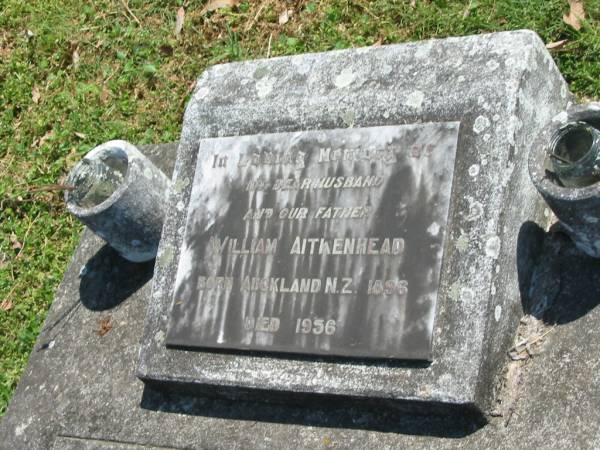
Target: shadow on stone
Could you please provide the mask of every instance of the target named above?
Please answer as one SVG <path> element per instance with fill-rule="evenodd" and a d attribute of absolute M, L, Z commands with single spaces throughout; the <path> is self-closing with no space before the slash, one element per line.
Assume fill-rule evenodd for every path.
<path fill-rule="evenodd" d="M 359 358 L 346 356 L 328 355 L 315 355 L 284 352 L 270 352 L 266 350 L 262 351 L 229 349 L 221 348 L 202 348 L 201 352 L 210 354 L 248 356 L 259 358 L 290 360 L 305 362 L 325 362 L 334 363 L 341 366 L 347 364 L 371 367 L 396 368 L 404 368 L 423 369 L 431 366 L 431 361 L 388 359 L 377 357 L 370 358 L 366 357 Z M 166 348 L 190 351 L 200 351 L 197 347 L 178 345 L 170 345 L 167 343 Z"/>
<path fill-rule="evenodd" d="M 358 429 L 414 435 L 454 438 L 462 438 L 478 430 L 487 423 L 483 417 L 469 410 L 449 410 L 436 416 L 428 409 L 421 414 L 393 408 L 384 401 L 376 400 L 372 404 L 352 402 L 339 397 L 311 395 L 312 401 L 300 404 L 295 403 L 296 399 L 285 402 L 286 393 L 280 393 L 280 398 L 271 403 L 267 403 L 263 400 L 268 393 L 262 392 L 263 401 L 258 402 L 244 397 L 244 392 L 239 392 L 229 400 L 231 392 L 192 396 L 174 391 L 164 391 L 158 387 L 145 385 L 140 406 L 144 409 L 165 412 L 232 420 L 255 421 L 282 424 L 292 424 L 315 427 Z M 253 393 L 251 398 L 262 394 Z"/>
<path fill-rule="evenodd" d="M 527 221 L 520 227 L 517 242 L 517 265 L 519 288 L 524 311 L 527 312 L 530 308 L 530 291 L 533 275 L 541 256 L 544 245 L 545 234 L 544 230 L 535 223 L 531 221 Z"/>
<path fill-rule="evenodd" d="M 154 260 L 142 263 L 134 263 L 122 258 L 110 245 L 104 245 L 85 265 L 80 274 L 81 280 L 79 290 L 81 303 L 89 309 L 99 311 L 114 308 L 136 291 L 152 278 L 154 265 Z"/>
<path fill-rule="evenodd" d="M 566 235 L 560 231 L 560 227 L 553 227 L 548 234 L 535 224 L 528 222 L 521 227 L 518 240 L 517 263 L 523 310 L 525 314 L 529 314 L 550 325 L 561 325 L 577 320 L 595 308 L 600 302 L 600 259 L 593 258 L 580 251 Z"/>

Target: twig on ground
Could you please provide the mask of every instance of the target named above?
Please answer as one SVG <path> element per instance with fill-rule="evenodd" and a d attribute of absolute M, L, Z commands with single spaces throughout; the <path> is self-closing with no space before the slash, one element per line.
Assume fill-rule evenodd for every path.
<path fill-rule="evenodd" d="M 70 191 L 75 190 L 75 186 L 62 184 L 49 184 L 51 185 L 46 185 L 34 187 L 28 189 L 28 192 L 32 193 L 37 192 L 48 192 L 55 191 L 66 190 Z"/>
<path fill-rule="evenodd" d="M 256 14 L 252 20 L 248 23 L 244 29 L 244 33 L 250 30 L 254 25 L 255 24 L 266 5 L 270 3 L 269 1 L 264 1 L 260 6 Z"/>
<path fill-rule="evenodd" d="M 16 256 L 16 259 L 19 259 L 26 245 L 27 241 L 26 241 L 30 231 L 33 225 L 37 220 L 40 216 L 39 214 L 31 221 L 30 221 L 29 225 L 24 235 L 22 240 L 22 244 L 20 249 Z"/>
<path fill-rule="evenodd" d="M 362 9 L 369 15 L 375 19 L 378 20 L 380 20 L 380 18 L 376 15 L 366 6 L 358 2 L 354 4 Z M 412 4 L 411 5 L 412 7 Z"/>
<path fill-rule="evenodd" d="M 270 57 L 272 41 L 273 33 L 271 32 L 269 36 L 267 52 L 266 58 L 268 58 Z"/>
<path fill-rule="evenodd" d="M 514 347 L 509 350 L 509 355 L 511 355 L 511 359 L 515 360 L 524 359 L 528 358 L 525 356 L 521 357 L 522 352 L 526 352 L 531 358 L 530 346 L 540 341 L 552 331 L 556 328 L 552 327 L 540 335 L 539 335 L 532 339 L 528 338 L 524 339 L 517 343 Z"/>
<path fill-rule="evenodd" d="M 129 14 L 135 21 L 141 28 L 142 25 L 140 21 L 131 10 L 128 5 L 126 0 L 121 0 L 122 3 L 126 10 Z"/>

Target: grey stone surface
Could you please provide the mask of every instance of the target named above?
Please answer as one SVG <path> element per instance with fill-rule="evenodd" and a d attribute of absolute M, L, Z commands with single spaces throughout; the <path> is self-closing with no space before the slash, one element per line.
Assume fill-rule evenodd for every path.
<path fill-rule="evenodd" d="M 68 210 L 97 234 L 105 240 L 125 258 L 136 263 L 155 259 L 161 234 L 165 211 L 163 207 L 169 186 L 169 179 L 133 145 L 125 141 L 113 140 L 100 145 L 91 150 L 70 172 L 66 182 L 75 188 L 70 191 L 66 191 L 65 198 Z"/>
<path fill-rule="evenodd" d="M 129 443 L 123 443 L 112 441 L 71 437 L 59 436 L 54 442 L 52 450 L 139 450 L 177 450 L 172 447 L 161 447 L 151 446 Z"/>
<path fill-rule="evenodd" d="M 150 298 L 151 264 L 130 264 L 90 232 L 86 231 L 62 282 L 21 381 L 0 427 L 0 448 L 4 450 L 171 448 L 186 449 L 375 448 L 494 449 L 600 448 L 600 379 L 598 374 L 600 335 L 599 319 L 600 262 L 581 254 L 563 235 L 547 234 L 530 223 L 519 238 L 530 253 L 530 265 L 520 270 L 525 292 L 532 288 L 523 305 L 525 312 L 535 314 L 548 334 L 531 349 L 535 356 L 524 361 L 502 361 L 509 366 L 514 392 L 504 388 L 497 399 L 505 416 L 489 417 L 490 423 L 482 427 L 463 418 L 416 417 L 377 409 L 345 408 L 326 402 L 310 407 L 236 401 L 162 393 L 144 386 L 135 373 L 146 307 Z M 150 148 L 168 164 L 173 161 L 174 146 Z M 112 329 L 103 336 L 99 336 L 100 321 L 110 316 Z"/>
<path fill-rule="evenodd" d="M 576 105 L 556 115 L 550 123 L 540 132 L 535 144 L 536 151 L 531 153 L 529 164 L 531 177 L 534 183 L 548 204 L 559 219 L 563 228 L 571 237 L 581 250 L 594 257 L 600 257 L 600 185 L 596 183 L 578 187 L 565 187 L 558 181 L 553 167 L 549 157 L 551 139 L 558 129 L 566 123 L 582 121 L 600 130 L 600 103 L 590 103 L 583 105 Z"/>
<path fill-rule="evenodd" d="M 254 136 L 207 139 L 201 142 L 189 208 L 166 344 L 186 347 L 244 349 L 370 358 L 430 360 L 434 317 L 450 199 L 459 123 L 431 123 L 427 124 L 265 134 Z M 342 217 L 335 218 L 334 207 Z M 276 158 L 287 163 L 272 163 Z"/>
<path fill-rule="evenodd" d="M 534 136 L 556 114 L 565 108 L 571 98 L 568 89 L 539 37 L 532 32 L 520 31 L 389 46 L 245 62 L 211 67 L 200 78 L 185 115 L 169 207 L 159 251 L 140 356 L 139 376 L 150 383 L 172 384 L 230 395 L 255 392 L 260 396 L 318 393 L 355 399 L 386 398 L 386 403 L 398 400 L 407 406 L 423 406 L 415 400 L 438 406 L 443 403 L 488 410 L 503 371 L 505 354 L 518 323 L 519 286 L 516 272 L 519 228 L 528 220 L 543 220 L 544 208 L 528 176 L 526 160 Z M 452 198 L 438 294 L 431 365 L 417 366 L 403 362 L 353 361 L 310 358 L 276 358 L 258 354 L 229 354 L 166 348 L 165 339 L 187 210 L 200 140 L 206 138 L 280 132 L 455 121 L 460 122 Z"/>

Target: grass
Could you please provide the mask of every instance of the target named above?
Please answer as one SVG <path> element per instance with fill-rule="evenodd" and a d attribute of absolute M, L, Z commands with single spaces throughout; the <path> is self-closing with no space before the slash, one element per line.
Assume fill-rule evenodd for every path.
<path fill-rule="evenodd" d="M 27 360 L 82 227 L 65 212 L 60 191 L 48 190 L 47 186 L 61 182 L 68 170 L 92 147 L 107 140 L 119 137 L 139 144 L 178 140 L 184 107 L 196 77 L 209 65 L 236 60 L 426 39 L 525 28 L 535 29 L 546 42 L 568 39 L 568 43 L 553 55 L 573 91 L 583 98 L 600 98 L 600 0 L 585 1 L 589 21 L 577 32 L 561 20 L 568 7 L 566 0 L 474 0 L 468 1 L 418 0 L 413 8 L 408 1 L 244 1 L 238 6 L 201 15 L 203 1 L 185 2 L 185 24 L 179 39 L 174 36 L 175 17 L 182 2 L 129 0 L 127 11 L 125 0 L 87 3 L 71 0 L 0 0 L 0 303 L 0 415 L 3 414 Z M 279 25 L 279 14 L 287 8 L 294 11 L 288 23 Z"/>

